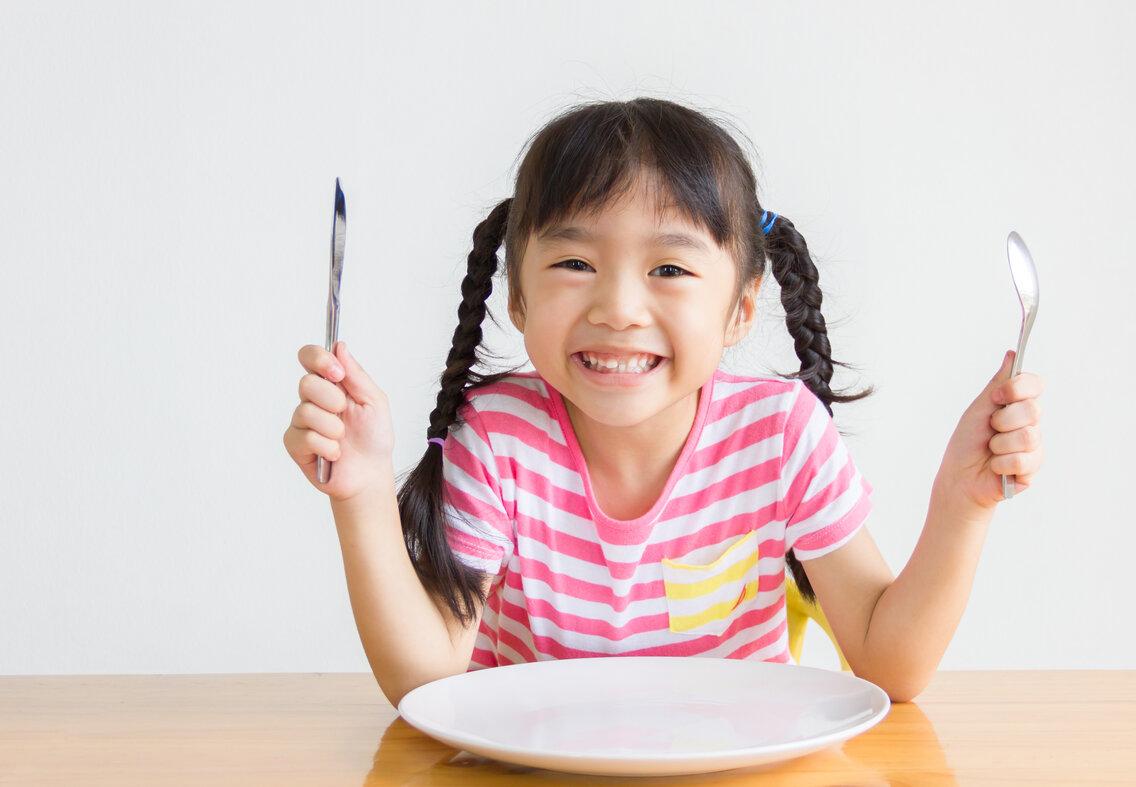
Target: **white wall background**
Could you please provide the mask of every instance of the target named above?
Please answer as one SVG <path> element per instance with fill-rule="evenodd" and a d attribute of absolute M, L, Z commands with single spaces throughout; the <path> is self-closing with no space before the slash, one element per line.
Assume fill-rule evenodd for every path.
<path fill-rule="evenodd" d="M 930 484 L 958 417 L 1016 343 L 1020 313 L 1003 250 L 1009 229 L 1023 234 L 1039 267 L 1043 294 L 1024 369 L 1042 375 L 1046 463 L 1032 489 L 998 507 L 968 606 L 942 668 L 1136 668 L 1130 619 L 1133 516 L 1127 504 L 1133 466 L 1132 365 L 1133 231 L 1136 10 L 1128 3 L 793 3 L 577 2 L 273 4 L 5 3 L 0 12 L 0 340 L 4 369 L 0 405 L 0 674 L 365 671 L 327 499 L 305 481 L 280 442 L 297 400 L 299 346 L 322 343 L 334 177 L 344 184 L 349 216 L 340 336 L 391 397 L 400 472 L 418 459 L 452 329 L 473 228 L 510 189 L 523 140 L 560 109 L 579 100 L 653 95 L 691 103 L 734 119 L 759 148 L 762 202 L 796 222 L 818 258 L 834 355 L 861 371 L 837 370 L 834 386 L 877 384 L 878 395 L 835 411 L 859 465 L 877 489 L 869 528 L 895 573 L 904 567 L 923 526 Z M 797 369 L 772 276 L 760 323 L 727 367 L 738 374 Z M 490 346 L 523 361 L 521 338 L 489 327 Z M 814 628 L 804 663 L 830 667 L 836 659 Z M 500 289 L 490 303 L 509 330 Z"/>

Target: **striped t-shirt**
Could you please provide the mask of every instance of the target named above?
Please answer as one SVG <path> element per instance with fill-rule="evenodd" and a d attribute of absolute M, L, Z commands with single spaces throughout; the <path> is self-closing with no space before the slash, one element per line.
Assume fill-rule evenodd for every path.
<path fill-rule="evenodd" d="M 442 450 L 448 540 L 458 560 L 494 575 L 468 670 L 528 661 L 614 655 L 713 656 L 789 663 L 785 600 L 785 553 L 790 547 L 801 561 L 819 557 L 849 541 L 870 512 L 872 485 L 862 477 L 824 405 L 800 380 L 732 375 L 719 369 L 700 390 L 695 420 L 661 495 L 649 511 L 634 520 L 613 520 L 597 505 L 587 468 L 560 393 L 536 372 L 519 373 L 466 393 L 462 424 L 451 427 Z"/>

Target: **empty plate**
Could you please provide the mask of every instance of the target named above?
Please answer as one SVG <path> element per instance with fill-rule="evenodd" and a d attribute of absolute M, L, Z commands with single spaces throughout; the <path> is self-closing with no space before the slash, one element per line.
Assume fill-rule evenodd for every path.
<path fill-rule="evenodd" d="M 450 746 L 504 762 L 575 773 L 618 776 L 696 774 L 764 764 L 798 757 L 842 742 L 874 726 L 887 715 L 892 703 L 880 687 L 848 673 L 781 663 L 700 657 L 635 657 L 615 656 L 543 661 L 476 670 L 434 681 L 406 693 L 397 711 L 411 726 Z"/>

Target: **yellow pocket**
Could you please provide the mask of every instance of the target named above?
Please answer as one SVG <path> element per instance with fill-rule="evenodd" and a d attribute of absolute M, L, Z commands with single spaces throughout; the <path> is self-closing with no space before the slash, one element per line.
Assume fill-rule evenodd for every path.
<path fill-rule="evenodd" d="M 664 558 L 662 562 L 665 593 L 671 633 L 720 634 L 729 626 L 735 610 L 744 602 L 756 596 L 758 585 L 758 555 L 756 530 L 733 541 L 712 563 L 696 564 L 682 562 L 678 559 Z"/>

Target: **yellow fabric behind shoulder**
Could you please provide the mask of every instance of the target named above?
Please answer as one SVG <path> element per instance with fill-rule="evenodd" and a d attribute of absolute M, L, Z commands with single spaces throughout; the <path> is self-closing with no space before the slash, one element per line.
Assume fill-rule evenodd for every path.
<path fill-rule="evenodd" d="M 830 639 L 840 659 L 841 670 L 851 672 L 851 668 L 840 648 L 833 632 L 819 604 L 811 604 L 805 600 L 795 582 L 787 573 L 785 591 L 789 649 L 794 660 L 799 664 L 807 623 L 810 618 L 814 619 Z"/>

